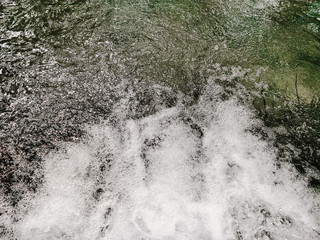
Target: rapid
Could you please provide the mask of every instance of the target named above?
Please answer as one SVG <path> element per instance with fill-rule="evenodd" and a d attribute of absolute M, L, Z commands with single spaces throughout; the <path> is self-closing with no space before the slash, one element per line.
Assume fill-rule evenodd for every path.
<path fill-rule="evenodd" d="M 186 240 L 251 240 L 255 239 L 294 240 L 316 240 L 320 238 L 320 194 L 308 184 L 308 176 L 299 172 L 290 160 L 290 154 L 300 151 L 288 143 L 287 159 L 280 159 L 276 141 L 277 131 L 287 134 L 285 129 L 267 127 L 252 103 L 270 89 L 285 88 L 294 91 L 294 83 L 287 81 L 299 71 L 302 83 L 299 90 L 302 97 L 316 93 L 320 71 L 317 67 L 320 48 L 315 36 L 319 33 L 320 6 L 317 1 L 310 1 L 309 5 L 303 1 L 260 0 L 214 1 L 97 1 L 16 1 L 6 0 L 0 4 L 1 61 L 0 126 L 0 239 L 7 240 Z M 265 104 L 263 111 L 269 110 Z"/>

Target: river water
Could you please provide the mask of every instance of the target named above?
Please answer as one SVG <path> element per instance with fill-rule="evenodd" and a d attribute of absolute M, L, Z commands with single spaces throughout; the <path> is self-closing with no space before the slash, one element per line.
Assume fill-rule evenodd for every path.
<path fill-rule="evenodd" d="M 0 80 L 1 85 L 0 100 L 0 165 L 0 239 L 53 239 L 178 240 L 305 239 L 320 239 L 320 201 L 318 192 L 309 187 L 307 180 L 289 161 L 279 160 L 274 129 L 267 128 L 252 107 L 252 101 L 271 88 L 294 92 L 294 76 L 299 73 L 299 94 L 306 99 L 319 91 L 319 33 L 320 5 L 318 1 L 250 0 L 223 1 L 217 0 L 193 1 L 186 0 L 168 1 L 98 1 L 57 0 L 47 1 L 20 1 L 2 0 L 0 6 L 1 59 Z M 293 153 L 298 150 L 289 145 Z"/>

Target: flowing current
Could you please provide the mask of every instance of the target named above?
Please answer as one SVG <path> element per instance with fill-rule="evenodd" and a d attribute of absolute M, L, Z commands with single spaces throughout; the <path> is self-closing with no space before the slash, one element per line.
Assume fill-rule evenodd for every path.
<path fill-rule="evenodd" d="M 295 32 L 287 32 L 288 39 L 283 40 L 281 34 L 289 27 L 273 20 L 291 11 L 292 1 L 162 1 L 53 1 L 47 4 L 28 1 L 17 3 L 8 0 L 1 3 L 1 47 L 1 103 L 0 156 L 2 160 L 0 199 L 0 238 L 6 240 L 104 240 L 251 240 L 255 239 L 294 240 L 320 240 L 320 194 L 309 186 L 306 175 L 302 175 L 290 161 L 280 161 L 275 142 L 275 130 L 265 126 L 250 103 L 269 87 L 262 81 L 281 69 L 281 78 L 291 74 L 292 69 L 317 74 L 311 63 L 289 66 L 300 53 L 299 46 L 293 50 L 292 44 L 305 44 L 314 39 L 318 18 L 308 27 L 312 33 L 295 40 Z M 319 11 L 320 6 L 314 3 L 313 13 Z M 310 94 L 304 84 L 302 94 Z M 288 148 L 297 151 L 294 147 L 288 144 Z M 303 49 L 305 55 L 312 54 Z M 286 131 L 279 127 L 277 131 Z"/>
<path fill-rule="evenodd" d="M 40 192 L 32 202 L 32 206 L 23 220 L 16 225 L 18 239 L 175 239 L 319 239 L 319 200 L 309 192 L 303 179 L 297 178 L 297 172 L 288 164 L 277 165 L 275 157 L 275 149 L 268 143 L 250 131 L 256 125 L 261 125 L 259 121 L 254 119 L 252 113 L 234 98 L 222 102 L 213 97 L 219 95 L 219 87 L 214 85 L 207 89 L 208 93 L 201 96 L 198 104 L 192 107 L 178 106 L 164 109 L 153 115 L 137 120 L 129 120 L 122 117 L 127 105 L 117 106 L 112 123 L 87 126 L 88 138 L 81 143 L 67 144 L 61 152 L 49 154 L 45 162 L 45 182 Z"/>

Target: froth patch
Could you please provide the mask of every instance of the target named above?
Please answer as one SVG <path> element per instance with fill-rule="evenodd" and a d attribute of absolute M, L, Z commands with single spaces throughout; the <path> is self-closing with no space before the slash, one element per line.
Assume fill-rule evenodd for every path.
<path fill-rule="evenodd" d="M 89 139 L 81 144 L 72 144 L 63 152 L 51 155 L 46 159 L 45 184 L 39 195 L 33 202 L 33 206 L 25 217 L 16 227 L 19 239 L 140 239 L 180 239 L 315 239 L 319 238 L 318 214 L 317 205 L 320 201 L 309 192 L 303 180 L 297 179 L 295 171 L 284 163 L 280 169 L 275 163 L 275 151 L 270 144 L 249 132 L 253 125 L 260 124 L 245 107 L 241 106 L 235 99 L 224 102 L 217 102 L 211 105 L 200 102 L 197 110 L 187 109 L 178 107 L 164 110 L 155 115 L 138 120 L 122 120 L 113 125 L 105 124 L 89 128 Z M 200 118 L 194 117 L 195 113 L 206 117 Z"/>

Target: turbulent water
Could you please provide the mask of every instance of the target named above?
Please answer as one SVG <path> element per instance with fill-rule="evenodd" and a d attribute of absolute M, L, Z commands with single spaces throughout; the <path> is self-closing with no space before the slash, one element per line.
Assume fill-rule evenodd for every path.
<path fill-rule="evenodd" d="M 300 89 L 302 95 L 318 91 L 318 84 L 311 88 L 307 85 L 317 82 L 319 49 L 318 41 L 320 6 L 318 2 L 267 0 L 203 1 L 15 1 L 5 0 L 0 5 L 1 55 L 0 154 L 1 160 L 0 173 L 0 239 L 37 240 L 54 239 L 87 240 L 97 239 L 120 240 L 231 240 L 262 239 L 315 240 L 320 238 L 320 194 L 309 186 L 306 178 L 289 161 L 281 160 L 275 144 L 275 132 L 258 119 L 251 102 L 269 88 L 267 82 L 278 71 L 278 78 L 285 78 L 297 72 L 307 74 Z M 291 152 L 300 151 L 288 145 Z M 276 131 L 286 131 L 280 127 Z"/>
<path fill-rule="evenodd" d="M 196 106 L 191 108 L 177 107 L 161 110 L 156 114 L 137 120 L 127 120 L 121 117 L 126 107 L 119 108 L 113 124 L 107 123 L 88 127 L 89 138 L 81 143 L 68 145 L 63 152 L 52 154 L 46 157 L 45 172 L 46 180 L 40 192 L 33 201 L 28 213 L 15 227 L 19 239 L 319 239 L 319 210 L 314 204 L 320 201 L 309 192 L 304 181 L 296 179 L 297 172 L 288 165 L 277 166 L 275 159 L 275 151 L 267 142 L 260 139 L 249 131 L 253 125 L 260 124 L 249 111 L 233 98 L 224 102 L 213 100 L 204 95 Z M 218 94 L 214 87 L 210 87 L 208 92 Z"/>

